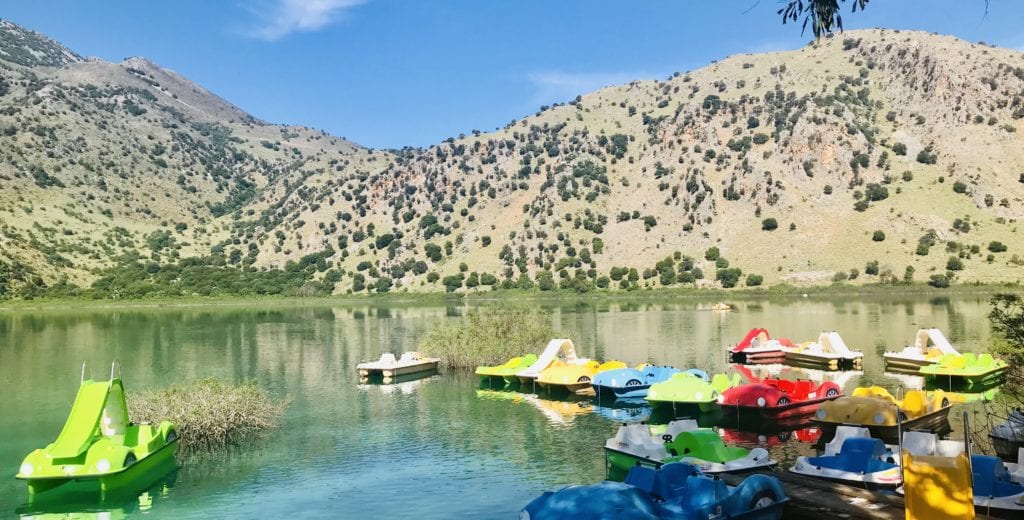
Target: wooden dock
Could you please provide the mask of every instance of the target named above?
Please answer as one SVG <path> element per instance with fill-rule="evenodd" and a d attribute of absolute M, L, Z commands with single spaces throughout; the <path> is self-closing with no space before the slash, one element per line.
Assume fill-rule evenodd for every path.
<path fill-rule="evenodd" d="M 901 496 L 874 491 L 820 479 L 811 478 L 782 471 L 766 471 L 762 473 L 778 478 L 790 500 L 783 518 L 810 519 L 819 520 L 823 518 L 898 520 L 904 520 L 905 516 L 904 500 Z M 752 473 L 746 473 L 738 475 L 723 474 L 718 477 L 729 485 L 736 485 Z M 975 519 L 984 520 L 991 517 L 978 514 Z"/>

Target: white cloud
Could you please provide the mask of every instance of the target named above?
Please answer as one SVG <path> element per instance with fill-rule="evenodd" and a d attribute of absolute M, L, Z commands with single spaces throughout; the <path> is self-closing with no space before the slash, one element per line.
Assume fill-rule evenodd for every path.
<path fill-rule="evenodd" d="M 250 36 L 269 41 L 275 41 L 295 32 L 312 32 L 322 29 L 344 17 L 345 13 L 353 7 L 363 4 L 367 0 L 275 0 L 271 3 L 263 3 L 261 7 L 250 8 L 251 12 L 260 20 L 258 26 L 248 32 Z"/>
<path fill-rule="evenodd" d="M 559 71 L 545 71 L 529 73 L 528 79 L 536 87 L 535 100 L 540 103 L 567 101 L 572 99 L 579 95 L 587 94 L 605 87 L 628 83 L 635 80 L 650 79 L 668 76 L 665 74 L 654 74 L 647 72 L 606 72 L 584 73 L 571 73 Z"/>

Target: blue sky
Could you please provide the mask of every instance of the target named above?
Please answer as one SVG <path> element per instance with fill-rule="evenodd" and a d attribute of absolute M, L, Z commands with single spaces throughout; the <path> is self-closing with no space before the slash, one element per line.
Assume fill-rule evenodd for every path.
<path fill-rule="evenodd" d="M 181 0 L 177 1 L 79 0 L 7 1 L 1 16 L 56 39 L 81 54 L 116 61 L 139 54 L 181 73 L 260 118 L 273 122 L 308 125 L 374 148 L 428 145 L 473 129 L 488 131 L 535 111 L 540 105 L 569 99 L 604 86 L 694 69 L 732 54 L 798 48 L 810 40 L 797 25 L 781 25 L 777 16 L 778 0 L 622 0 Z M 983 0 L 873 0 L 864 13 L 844 13 L 845 28 L 878 27 L 927 30 L 1024 50 L 1024 1 L 993 0 L 986 17 Z"/>

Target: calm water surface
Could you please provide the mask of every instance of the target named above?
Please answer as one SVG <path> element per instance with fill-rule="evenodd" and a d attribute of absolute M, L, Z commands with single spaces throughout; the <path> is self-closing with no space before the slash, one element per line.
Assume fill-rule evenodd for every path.
<path fill-rule="evenodd" d="M 387 351 L 413 350 L 432 324 L 461 316 L 467 307 L 377 306 L 219 308 L 209 307 L 139 310 L 59 311 L 0 313 L 0 474 L 0 515 L 86 513 L 80 517 L 221 518 L 285 517 L 326 518 L 388 515 L 396 518 L 515 517 L 519 509 L 543 490 L 600 480 L 605 474 L 602 446 L 620 421 L 646 419 L 650 410 L 579 398 L 549 399 L 535 395 L 481 389 L 472 373 L 450 373 L 388 387 L 360 385 L 353 365 Z M 97 378 L 107 377 L 111 360 L 119 359 L 128 391 L 160 387 L 191 378 L 214 376 L 237 381 L 255 377 L 274 394 L 292 397 L 282 428 L 249 449 L 184 461 L 180 469 L 145 492 L 111 504 L 83 501 L 28 507 L 26 485 L 12 478 L 26 453 L 56 438 L 74 398 L 83 361 Z M 637 363 L 646 361 L 717 371 L 729 369 L 723 349 L 757 325 L 798 341 L 814 339 L 822 329 L 838 330 L 850 346 L 865 351 L 864 373 L 824 376 L 842 381 L 847 391 L 864 384 L 880 384 L 891 389 L 920 383 L 883 374 L 881 353 L 908 344 L 917 328 L 937 326 L 963 351 L 986 350 L 990 334 L 986 296 L 925 297 L 888 296 L 875 298 L 749 300 L 737 302 L 733 313 L 706 311 L 711 302 L 686 301 L 649 303 L 612 302 L 545 305 L 557 330 L 568 331 L 586 356 Z M 814 430 L 745 432 L 727 429 L 726 438 L 769 447 L 775 457 L 786 461 L 814 452 Z M 971 404 L 954 409 L 983 413 L 990 405 Z"/>

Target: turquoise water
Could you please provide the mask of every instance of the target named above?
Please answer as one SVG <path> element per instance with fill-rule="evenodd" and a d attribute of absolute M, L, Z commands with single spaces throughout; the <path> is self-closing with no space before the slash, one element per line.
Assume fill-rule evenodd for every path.
<path fill-rule="evenodd" d="M 452 372 L 391 386 L 360 385 L 354 367 L 359 360 L 374 359 L 383 351 L 412 350 L 434 322 L 458 318 L 466 306 L 377 306 L 217 308 L 213 307 L 0 313 L 0 390 L 4 397 L 0 431 L 0 515 L 82 513 L 74 517 L 227 518 L 281 517 L 326 518 L 385 515 L 399 518 L 510 517 L 540 492 L 568 484 L 601 480 L 605 473 L 602 446 L 620 421 L 647 418 L 645 407 L 616 407 L 584 397 L 549 399 L 534 395 L 481 389 L 472 373 Z M 106 503 L 80 496 L 29 506 L 24 484 L 13 478 L 24 454 L 55 439 L 74 398 L 83 361 L 95 377 L 106 377 L 112 360 L 119 359 L 128 391 L 164 386 L 185 379 L 214 376 L 235 380 L 254 378 L 275 394 L 292 398 L 281 428 L 251 446 L 209 457 L 183 459 L 180 469 L 143 492 Z M 914 385 L 883 373 L 880 353 L 906 345 L 919 327 L 939 326 L 956 346 L 973 351 L 986 349 L 990 334 L 985 296 L 935 298 L 889 296 L 875 299 L 803 299 L 735 302 L 735 313 L 707 311 L 711 302 L 688 301 L 645 303 L 617 302 L 544 304 L 556 329 L 568 331 L 585 355 L 634 363 L 649 361 L 721 372 L 728 368 L 723 349 L 757 325 L 796 340 L 813 340 L 822 329 L 837 329 L 851 347 L 866 351 L 864 371 L 843 381 L 847 391 L 861 384 Z M 769 447 L 774 457 L 787 461 L 814 452 L 814 430 L 726 432 L 726 438 Z M 982 412 L 988 405 L 973 404 L 956 408 Z"/>

